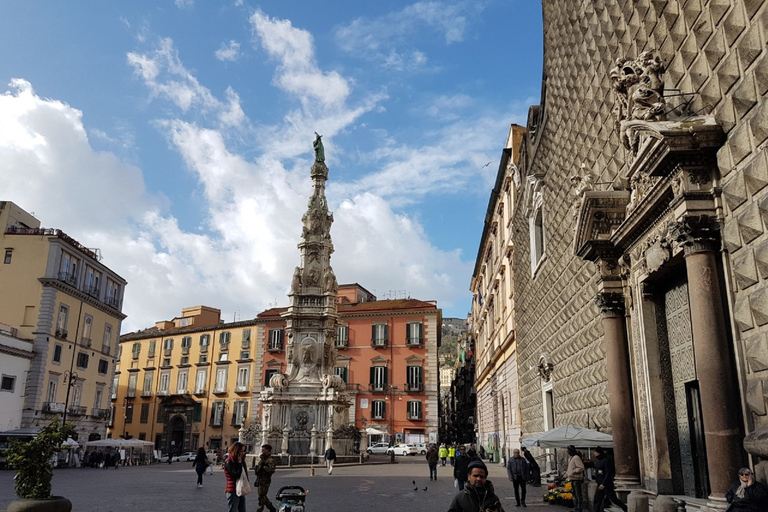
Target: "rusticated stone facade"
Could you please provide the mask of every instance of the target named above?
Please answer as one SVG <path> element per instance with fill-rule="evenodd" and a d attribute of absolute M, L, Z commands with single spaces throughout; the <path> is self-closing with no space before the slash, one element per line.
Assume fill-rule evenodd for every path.
<path fill-rule="evenodd" d="M 530 109 L 526 135 L 517 164 L 521 186 L 514 214 L 515 317 L 523 437 L 553 426 L 576 422 L 614 433 L 618 476 L 654 491 L 720 499 L 737 465 L 749 462 L 740 445 L 745 434 L 768 425 L 767 399 L 768 379 L 768 239 L 765 234 L 768 215 L 768 3 L 760 1 L 709 0 L 596 0 L 590 1 L 544 0 L 544 75 L 541 104 Z"/>

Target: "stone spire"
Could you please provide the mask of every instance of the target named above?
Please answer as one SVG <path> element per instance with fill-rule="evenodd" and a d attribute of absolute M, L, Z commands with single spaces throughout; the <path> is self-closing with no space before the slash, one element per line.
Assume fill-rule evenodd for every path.
<path fill-rule="evenodd" d="M 289 294 L 290 304 L 286 316 L 288 380 L 300 383 L 319 383 L 332 378 L 336 355 L 335 343 L 337 324 L 337 298 L 338 284 L 330 263 L 330 257 L 334 249 L 331 239 L 330 230 L 334 216 L 328 209 L 325 194 L 325 183 L 328 177 L 328 169 L 324 161 L 325 157 L 321 136 L 317 134 L 314 143 L 315 159 L 310 172 L 313 182 L 313 191 L 302 219 L 302 241 L 298 245 L 301 255 L 301 264 L 295 269 Z"/>

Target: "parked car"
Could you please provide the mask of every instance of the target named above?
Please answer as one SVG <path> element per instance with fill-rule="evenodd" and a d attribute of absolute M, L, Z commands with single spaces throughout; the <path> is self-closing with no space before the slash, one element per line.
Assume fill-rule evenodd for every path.
<path fill-rule="evenodd" d="M 187 462 L 194 461 L 197 455 L 197 452 L 187 452 L 173 457 L 172 461 L 175 462 Z"/>
<path fill-rule="evenodd" d="M 416 455 L 419 451 L 414 444 L 398 444 L 386 452 L 390 454 L 393 453 L 396 455 L 406 456 L 407 455 Z"/>
<path fill-rule="evenodd" d="M 368 447 L 367 453 L 372 454 L 386 454 L 390 448 L 390 445 L 387 443 L 377 443 Z"/>
<path fill-rule="evenodd" d="M 425 443 L 415 443 L 414 445 L 417 449 L 420 454 L 425 455 L 429 446 Z"/>

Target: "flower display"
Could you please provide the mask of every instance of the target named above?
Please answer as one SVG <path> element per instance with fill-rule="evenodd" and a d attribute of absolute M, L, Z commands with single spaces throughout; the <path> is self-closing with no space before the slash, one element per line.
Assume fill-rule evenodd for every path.
<path fill-rule="evenodd" d="M 543 496 L 543 500 L 545 503 L 562 505 L 569 507 L 573 507 L 573 495 L 572 493 L 573 487 L 570 482 L 566 482 L 564 485 L 560 486 L 554 483 L 547 486 L 547 492 Z"/>

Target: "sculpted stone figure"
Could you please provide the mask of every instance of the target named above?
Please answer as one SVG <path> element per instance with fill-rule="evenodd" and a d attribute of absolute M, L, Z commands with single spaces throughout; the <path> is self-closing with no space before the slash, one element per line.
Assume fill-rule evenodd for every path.
<path fill-rule="evenodd" d="M 325 160 L 324 147 L 322 141 L 322 136 L 315 132 L 316 137 L 313 143 L 313 146 L 315 154 L 315 162 L 324 162 Z"/>
<path fill-rule="evenodd" d="M 621 133 L 622 140 L 627 148 L 629 142 L 621 126 L 622 121 L 636 120 L 657 121 L 666 120 L 666 104 L 663 94 L 663 82 L 661 77 L 665 70 L 660 58 L 648 50 L 635 59 L 621 58 L 616 60 L 616 67 L 610 70 L 610 76 L 613 88 L 616 93 L 616 105 L 614 109 L 614 114 Z"/>
<path fill-rule="evenodd" d="M 323 288 L 325 292 L 332 293 L 337 291 L 338 287 L 337 281 L 333 272 L 329 266 L 325 271 L 323 278 Z"/>
<path fill-rule="evenodd" d="M 292 293 L 299 293 L 301 289 L 301 271 L 300 267 L 296 267 L 293 276 L 291 288 Z"/>

